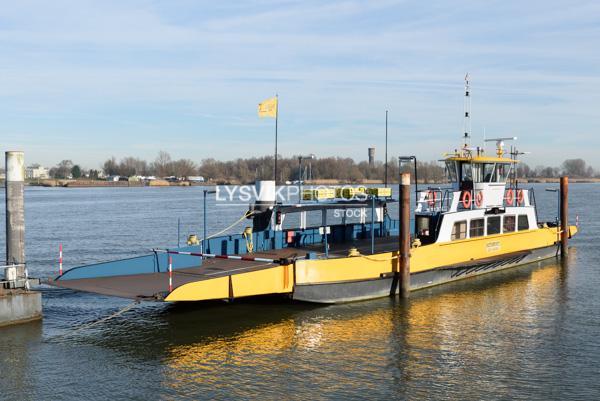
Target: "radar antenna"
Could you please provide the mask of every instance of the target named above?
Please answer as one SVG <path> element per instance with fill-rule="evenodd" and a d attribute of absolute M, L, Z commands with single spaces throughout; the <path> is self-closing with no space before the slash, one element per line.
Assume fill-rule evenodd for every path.
<path fill-rule="evenodd" d="M 485 139 L 485 142 L 496 142 L 496 152 L 498 157 L 503 157 L 504 153 L 504 141 L 515 140 L 517 140 L 517 137 L 501 137 L 499 138 L 495 138 Z"/>

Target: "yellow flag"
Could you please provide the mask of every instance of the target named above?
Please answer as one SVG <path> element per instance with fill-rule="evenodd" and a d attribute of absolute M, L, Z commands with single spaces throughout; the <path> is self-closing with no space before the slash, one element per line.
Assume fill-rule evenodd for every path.
<path fill-rule="evenodd" d="M 278 98 L 274 97 L 261 102 L 258 106 L 258 114 L 260 118 L 266 117 L 270 117 L 277 118 Z"/>

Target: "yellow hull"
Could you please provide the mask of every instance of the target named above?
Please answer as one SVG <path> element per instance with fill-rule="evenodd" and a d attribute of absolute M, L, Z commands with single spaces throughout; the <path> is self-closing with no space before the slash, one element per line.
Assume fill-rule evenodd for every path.
<path fill-rule="evenodd" d="M 296 285 L 317 285 L 330 283 L 353 282 L 364 280 L 375 280 L 394 271 L 397 267 L 397 251 L 377 254 L 353 257 L 305 260 L 297 260 L 294 265 L 275 266 L 271 268 L 185 284 L 177 288 L 164 299 L 169 302 L 224 299 L 273 294 L 292 294 Z M 550 247 L 556 244 L 559 234 L 558 229 L 546 227 L 537 229 L 443 243 L 436 243 L 411 249 L 410 272 L 415 274 L 448 266 L 512 254 L 519 252 Z M 572 225 L 569 229 L 569 235 L 575 235 L 577 228 Z"/>

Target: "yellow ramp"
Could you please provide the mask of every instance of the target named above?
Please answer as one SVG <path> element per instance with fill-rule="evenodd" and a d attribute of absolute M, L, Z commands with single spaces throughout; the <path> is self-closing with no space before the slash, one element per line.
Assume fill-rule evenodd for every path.
<path fill-rule="evenodd" d="M 284 265 L 260 270 L 193 282 L 178 287 L 164 299 L 168 302 L 187 301 L 197 301 L 236 298 L 242 297 L 292 292 L 293 288 L 293 265 Z"/>
<path fill-rule="evenodd" d="M 212 279 L 188 283 L 174 289 L 164 300 L 168 302 L 183 301 L 197 301 L 206 300 L 225 299 L 229 297 L 229 277 L 220 277 Z"/>

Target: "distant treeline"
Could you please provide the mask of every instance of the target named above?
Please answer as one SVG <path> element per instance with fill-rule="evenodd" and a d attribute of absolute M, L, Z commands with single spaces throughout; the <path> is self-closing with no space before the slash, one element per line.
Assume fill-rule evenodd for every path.
<path fill-rule="evenodd" d="M 574 178 L 600 178 L 600 172 L 594 170 L 592 166 L 587 165 L 583 159 L 579 158 L 575 159 L 568 159 L 563 162 L 560 167 L 551 167 L 538 165 L 534 169 L 525 163 L 518 163 L 517 170 L 518 177 L 531 178 L 556 178 L 562 175 L 567 175 Z"/>
<path fill-rule="evenodd" d="M 106 176 L 117 175 L 128 177 L 133 176 L 177 177 L 202 176 L 208 181 L 216 183 L 249 183 L 260 180 L 273 178 L 274 157 L 269 156 L 221 161 L 210 158 L 204 159 L 198 164 L 189 159 L 173 160 L 167 152 L 161 151 L 153 162 L 133 157 L 125 157 L 119 160 L 112 156 L 104 162 L 101 170 Z M 278 180 L 282 182 L 296 180 L 300 177 L 304 180 L 335 180 L 352 183 L 368 180 L 383 180 L 385 167 L 383 162 L 377 161 L 371 166 L 367 161 L 355 162 L 352 158 L 336 157 L 328 157 L 303 160 L 301 177 L 298 157 L 278 158 Z M 553 178 L 565 174 L 575 178 L 585 178 L 596 177 L 600 175 L 582 159 L 567 159 L 558 167 L 539 166 L 532 168 L 523 162 L 518 164 L 517 173 L 520 178 Z M 50 174 L 53 178 L 82 177 L 96 178 L 100 175 L 100 170 L 91 170 L 85 171 L 69 160 L 64 160 L 50 170 Z M 442 163 L 436 161 L 418 162 L 418 181 L 433 182 L 442 182 L 445 178 L 445 169 Z M 397 158 L 392 156 L 388 163 L 388 178 L 390 182 L 396 181 L 399 173 Z M 412 164 L 402 166 L 403 171 L 413 171 Z"/>

